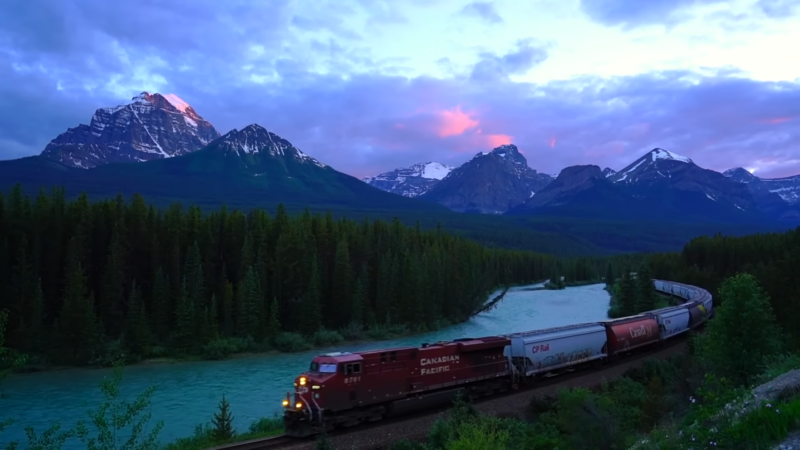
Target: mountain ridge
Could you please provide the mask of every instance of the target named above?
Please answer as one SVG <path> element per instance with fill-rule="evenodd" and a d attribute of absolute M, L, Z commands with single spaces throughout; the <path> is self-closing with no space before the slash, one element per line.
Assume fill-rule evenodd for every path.
<path fill-rule="evenodd" d="M 416 197 L 425 193 L 449 174 L 455 168 L 450 166 L 436 162 L 427 162 L 414 164 L 406 168 L 400 168 L 371 177 L 363 177 L 362 181 L 379 189 L 396 194 L 408 197 Z"/>
<path fill-rule="evenodd" d="M 552 177 L 538 172 L 528 166 L 526 158 L 520 153 L 515 144 L 500 145 L 489 152 L 479 152 L 468 161 L 457 168 L 453 169 L 448 175 L 419 198 L 437 202 L 457 212 L 501 214 L 522 203 L 552 181 Z"/>

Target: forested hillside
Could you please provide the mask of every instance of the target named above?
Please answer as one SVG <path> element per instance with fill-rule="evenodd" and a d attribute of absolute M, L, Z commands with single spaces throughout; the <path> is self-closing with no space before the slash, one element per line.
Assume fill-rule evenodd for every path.
<path fill-rule="evenodd" d="M 262 210 L 245 214 L 224 209 L 204 216 L 196 206 L 184 209 L 177 205 L 161 212 L 138 196 L 93 202 L 85 196 L 69 202 L 59 190 L 30 199 L 16 189 L 0 197 L 0 309 L 10 310 L 8 344 L 13 348 L 31 354 L 45 354 L 59 363 L 82 364 L 97 360 L 112 348 L 142 356 L 154 352 L 193 354 L 209 344 L 233 337 L 257 342 L 272 341 L 291 332 L 309 336 L 321 329 L 363 328 L 402 324 L 416 330 L 470 317 L 495 287 L 546 278 L 554 257 L 528 252 L 488 249 L 472 241 L 447 234 L 441 229 L 430 231 L 382 221 L 360 222 L 307 213 L 291 217 L 280 206 L 273 216 Z"/>
<path fill-rule="evenodd" d="M 717 236 L 696 238 L 688 243 L 680 253 L 658 254 L 650 258 L 655 278 L 680 281 L 706 288 L 715 295 L 715 302 L 719 297 L 716 292 L 723 280 L 738 273 L 746 272 L 755 276 L 764 290 L 769 296 L 779 324 L 787 334 L 793 349 L 800 349 L 800 227 L 790 232 L 762 234 L 740 237 Z"/>

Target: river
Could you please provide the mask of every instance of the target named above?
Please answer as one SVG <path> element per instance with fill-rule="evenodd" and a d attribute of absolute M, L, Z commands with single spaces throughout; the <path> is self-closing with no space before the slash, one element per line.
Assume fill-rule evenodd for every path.
<path fill-rule="evenodd" d="M 253 420 L 281 413 L 281 400 L 292 387 L 293 379 L 307 367 L 313 355 L 334 351 L 352 351 L 414 345 L 441 340 L 502 334 L 605 319 L 610 298 L 601 283 L 556 291 L 526 289 L 537 285 L 512 288 L 494 310 L 478 315 L 467 322 L 429 333 L 385 341 L 339 346 L 292 354 L 267 354 L 216 361 L 134 365 L 126 368 L 120 394 L 131 398 L 150 386 L 156 386 L 151 408 L 152 422 L 163 420 L 164 426 L 159 441 L 168 442 L 192 434 L 196 425 L 210 421 L 224 392 L 230 403 L 236 429 L 244 431 Z M 10 376 L 1 386 L 8 398 L 0 399 L 0 421 L 10 416 L 16 421 L 0 433 L 0 449 L 13 440 L 26 441 L 24 428 L 31 425 L 39 433 L 54 423 L 61 422 L 62 429 L 74 426 L 79 419 L 88 419 L 86 411 L 99 405 L 103 398 L 98 384 L 110 371 L 106 369 L 70 369 Z M 64 449 L 82 448 L 71 442 Z"/>

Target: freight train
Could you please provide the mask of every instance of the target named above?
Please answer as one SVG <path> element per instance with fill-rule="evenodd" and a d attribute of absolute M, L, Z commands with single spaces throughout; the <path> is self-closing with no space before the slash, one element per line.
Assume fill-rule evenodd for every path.
<path fill-rule="evenodd" d="M 285 433 L 290 436 L 303 437 L 340 427 L 348 427 L 448 404 L 459 394 L 472 398 L 508 391 L 533 382 L 543 376 L 588 366 L 600 366 L 637 350 L 659 345 L 700 326 L 713 315 L 713 299 L 709 292 L 699 287 L 668 281 L 654 280 L 655 290 L 681 298 L 684 303 L 623 318 L 479 338 L 465 338 L 411 347 L 390 348 L 353 353 L 345 352 L 330 353 L 314 357 L 308 370 L 294 380 L 294 395 L 288 393 L 283 401 Z"/>

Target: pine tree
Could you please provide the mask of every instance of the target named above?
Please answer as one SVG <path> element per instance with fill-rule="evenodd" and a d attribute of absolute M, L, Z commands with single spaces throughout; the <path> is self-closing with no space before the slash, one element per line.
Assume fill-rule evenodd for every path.
<path fill-rule="evenodd" d="M 103 285 L 99 308 L 99 312 L 105 331 L 110 338 L 115 339 L 120 336 L 124 325 L 123 309 L 124 289 L 123 249 L 119 231 L 115 224 L 108 251 L 103 274 Z"/>
<path fill-rule="evenodd" d="M 234 292 L 232 283 L 225 281 L 225 290 L 222 305 L 222 329 L 225 336 L 233 336 L 233 319 L 234 297 Z"/>
<path fill-rule="evenodd" d="M 46 345 L 48 334 L 44 324 L 44 298 L 41 283 L 41 277 L 36 280 L 33 294 L 30 299 L 29 310 L 29 317 L 26 323 L 27 337 L 27 350 L 32 353 L 37 354 L 44 352 Z"/>
<path fill-rule="evenodd" d="M 648 263 L 644 262 L 637 273 L 636 281 L 637 301 L 636 313 L 653 310 L 656 306 L 657 300 L 655 288 L 651 273 L 650 267 Z"/>
<path fill-rule="evenodd" d="M 166 338 L 169 334 L 171 326 L 173 313 L 169 299 L 169 283 L 166 278 L 163 269 L 159 265 L 155 272 L 151 300 L 151 322 L 153 325 L 152 329 L 157 339 L 162 340 Z"/>
<path fill-rule="evenodd" d="M 180 351 L 187 353 L 191 352 L 196 349 L 196 331 L 197 329 L 195 321 L 196 315 L 194 305 L 188 298 L 187 293 L 186 278 L 183 279 L 176 303 L 176 313 L 175 311 L 176 325 L 173 340 L 175 347 Z"/>
<path fill-rule="evenodd" d="M 367 296 L 368 288 L 368 274 L 366 264 L 362 265 L 353 296 L 351 309 L 350 322 L 362 327 L 365 319 L 365 307 L 368 300 Z"/>
<path fill-rule="evenodd" d="M 238 331 L 242 337 L 249 336 L 254 339 L 262 336 L 259 325 L 261 314 L 260 309 L 261 299 L 259 299 L 256 275 L 251 265 L 247 271 L 244 279 L 240 284 L 238 291 L 238 303 L 240 307 L 237 316 L 237 325 Z"/>
<path fill-rule="evenodd" d="M 756 278 L 749 274 L 745 273 L 726 279 L 718 290 L 722 303 L 716 310 L 714 320 L 709 322 L 705 333 L 699 339 L 697 347 L 697 355 L 717 375 L 733 381 L 738 385 L 746 385 L 751 382 L 761 373 L 768 358 L 778 354 L 783 350 L 781 331 L 777 324 L 769 296 L 763 292 Z"/>
<path fill-rule="evenodd" d="M 233 417 L 230 411 L 230 406 L 223 393 L 222 399 L 219 404 L 219 412 L 215 413 L 212 422 L 214 427 L 213 432 L 214 439 L 218 442 L 223 442 L 232 439 L 235 435 L 235 431 L 233 427 Z"/>
<path fill-rule="evenodd" d="M 279 305 L 277 299 L 273 298 L 270 306 L 269 313 L 268 330 L 267 328 L 268 336 L 270 342 L 274 342 L 275 338 L 279 335 L 281 331 L 281 327 Z"/>
<path fill-rule="evenodd" d="M 207 305 L 205 297 L 205 292 L 202 262 L 198 241 L 194 241 L 187 253 L 184 272 L 185 282 L 186 300 L 189 302 L 194 313 L 195 335 L 198 338 L 203 339 L 205 334 L 205 322 L 203 314 Z"/>
<path fill-rule="evenodd" d="M 321 295 L 322 290 L 321 281 L 321 276 L 316 257 L 312 260 L 310 278 L 307 289 L 302 298 L 302 308 L 303 314 L 300 315 L 299 331 L 305 335 L 310 336 L 320 329 L 322 324 Z"/>
<path fill-rule="evenodd" d="M 80 252 L 77 247 L 78 243 L 77 239 L 73 237 L 70 241 L 65 271 L 66 276 L 62 307 L 59 316 L 59 342 L 64 351 L 64 355 L 69 362 L 80 364 L 88 363 L 95 351 L 99 342 L 99 329 L 94 306 L 94 295 L 86 292 L 86 277 L 79 259 Z"/>
<path fill-rule="evenodd" d="M 207 316 L 207 320 L 208 340 L 214 340 L 220 337 L 219 327 L 218 312 L 218 305 L 215 294 L 212 294 L 211 303 L 208 309 Z"/>
<path fill-rule="evenodd" d="M 613 269 L 610 260 L 607 264 L 605 278 L 605 282 L 606 286 L 610 289 L 614 284 L 615 283 L 615 279 Z"/>
<path fill-rule="evenodd" d="M 617 300 L 620 310 L 623 316 L 628 316 L 636 313 L 637 299 L 637 295 L 636 285 L 629 268 L 626 268 L 620 281 L 619 297 Z"/>
<path fill-rule="evenodd" d="M 325 316 L 330 320 L 329 325 L 336 328 L 346 325 L 351 307 L 352 292 L 352 272 L 348 245 L 345 239 L 341 239 L 337 245 L 334 265 L 332 285 L 331 302 L 329 310 Z"/>
<path fill-rule="evenodd" d="M 125 329 L 123 342 L 125 346 L 132 354 L 142 356 L 146 355 L 148 347 L 151 341 L 151 337 L 149 328 L 147 315 L 140 291 L 134 280 L 132 284 L 131 291 L 128 302 L 128 311 L 126 317 Z"/>

